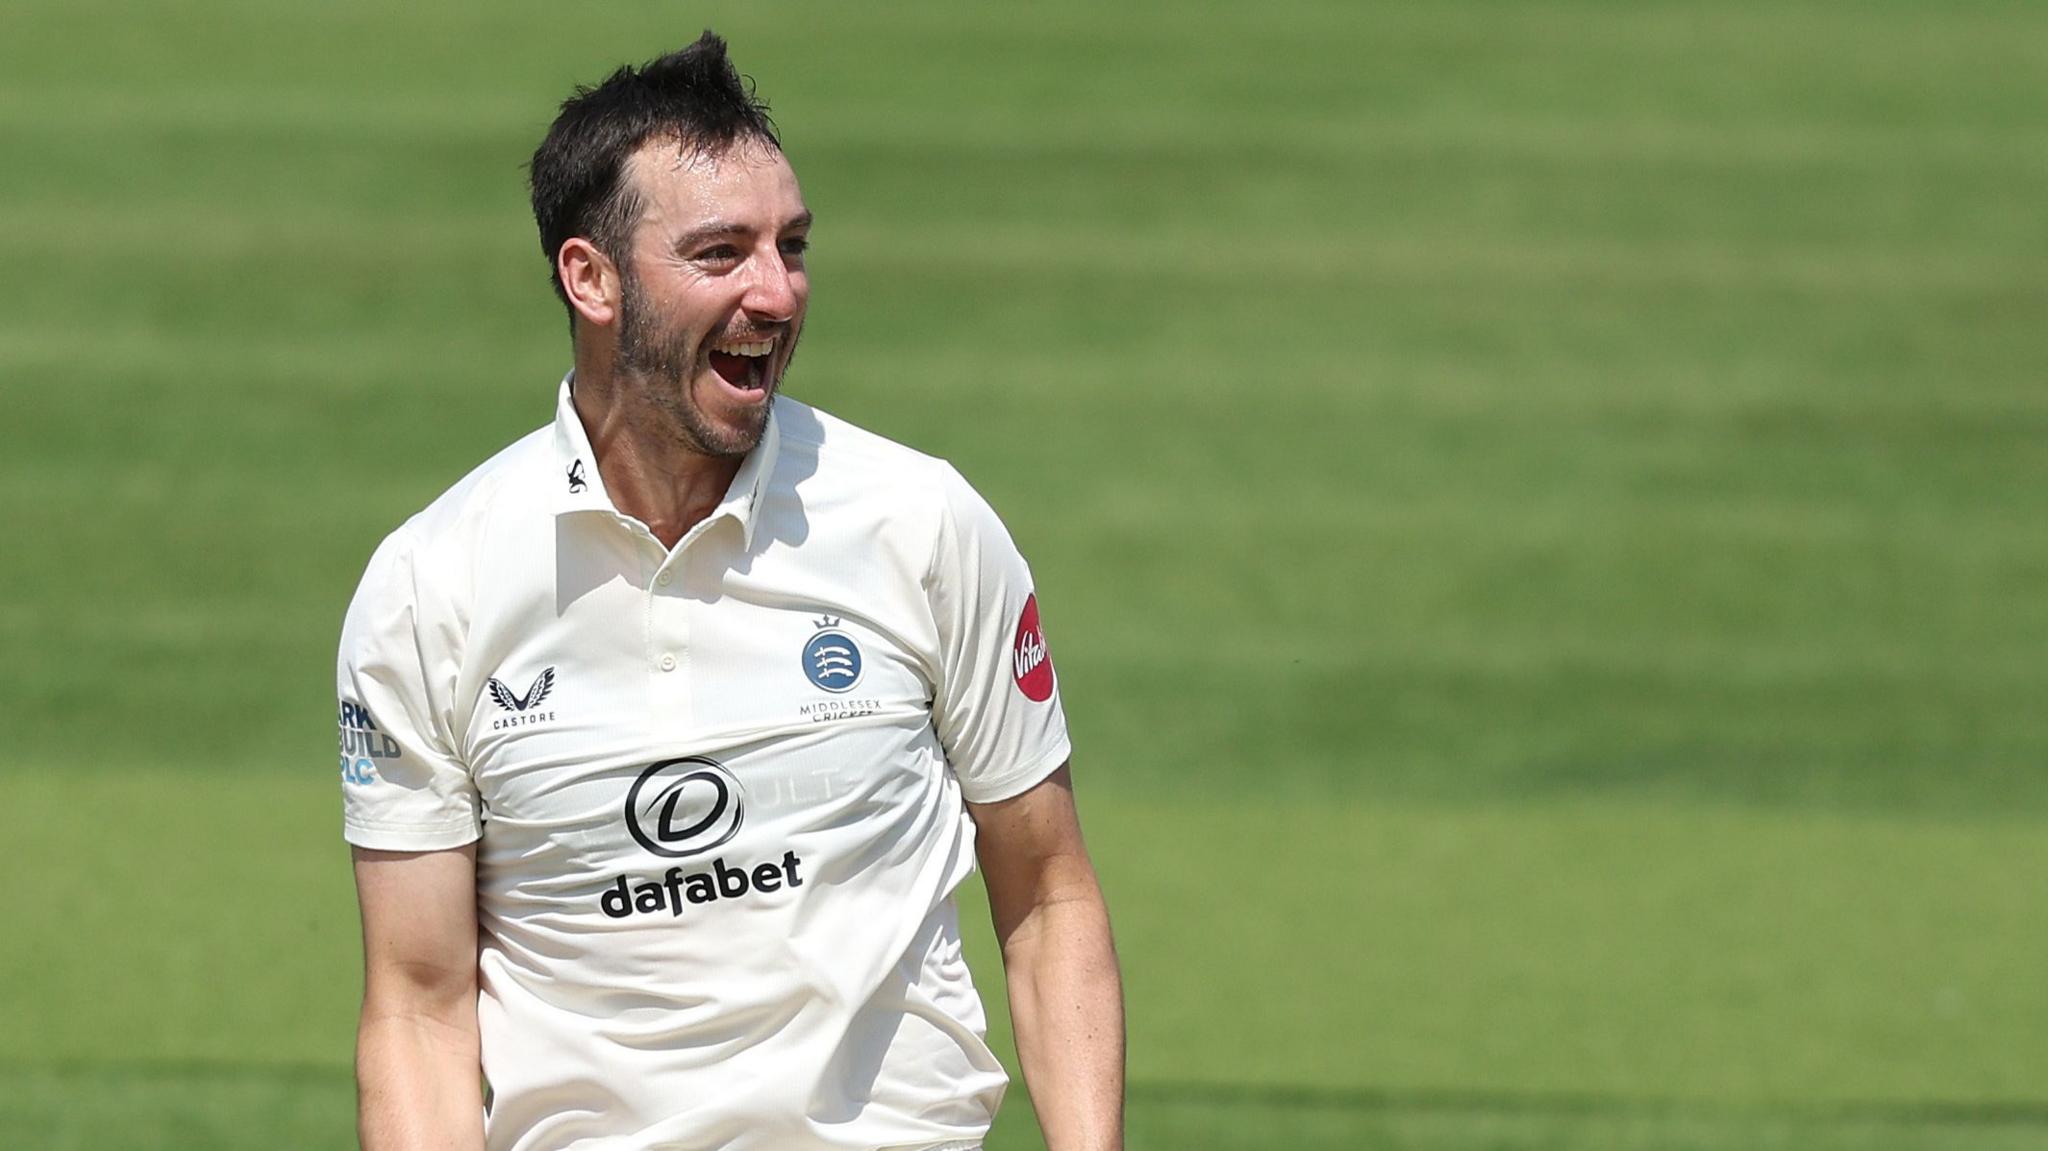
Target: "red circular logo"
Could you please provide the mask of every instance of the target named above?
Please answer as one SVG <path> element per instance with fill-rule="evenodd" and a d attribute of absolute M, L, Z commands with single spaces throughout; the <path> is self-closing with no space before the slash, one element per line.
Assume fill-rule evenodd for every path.
<path fill-rule="evenodd" d="M 1034 593 L 1028 597 L 1017 626 L 1013 648 L 1013 670 L 1016 684 L 1026 697 L 1036 702 L 1044 702 L 1050 699 L 1054 690 L 1054 670 L 1041 626 Z"/>

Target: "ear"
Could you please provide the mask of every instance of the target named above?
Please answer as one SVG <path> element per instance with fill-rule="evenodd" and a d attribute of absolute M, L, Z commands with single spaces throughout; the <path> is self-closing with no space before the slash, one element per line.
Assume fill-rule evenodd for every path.
<path fill-rule="evenodd" d="M 571 305 L 583 319 L 596 326 L 609 326 L 618 318 L 622 292 L 620 275 L 616 265 L 587 239 L 573 236 L 562 244 L 556 256 L 556 273 Z"/>

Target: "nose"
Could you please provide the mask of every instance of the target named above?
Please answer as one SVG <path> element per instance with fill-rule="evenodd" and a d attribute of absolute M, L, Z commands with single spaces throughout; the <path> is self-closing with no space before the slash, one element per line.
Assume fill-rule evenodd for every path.
<path fill-rule="evenodd" d="M 791 268 L 778 250 L 771 250 L 754 260 L 755 271 L 748 289 L 741 301 L 741 307 L 758 323 L 787 323 L 795 318 L 807 294 L 807 283 L 801 270 Z"/>

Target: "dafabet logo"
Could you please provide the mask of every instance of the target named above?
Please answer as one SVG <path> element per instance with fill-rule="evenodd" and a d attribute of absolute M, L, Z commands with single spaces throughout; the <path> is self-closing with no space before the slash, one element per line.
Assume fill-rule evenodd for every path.
<path fill-rule="evenodd" d="M 623 814 L 629 834 L 640 847 L 655 855 L 678 859 L 702 856 L 730 842 L 739 832 L 745 817 L 744 789 L 738 777 L 716 760 L 695 756 L 659 762 L 641 771 L 627 792 Z M 634 882 L 630 875 L 617 875 L 598 897 L 602 913 L 613 919 L 663 912 L 679 918 L 687 906 L 709 904 L 803 885 L 802 860 L 794 851 L 785 851 L 780 859 L 733 865 L 718 856 L 693 871 L 671 866 L 660 877 Z"/>

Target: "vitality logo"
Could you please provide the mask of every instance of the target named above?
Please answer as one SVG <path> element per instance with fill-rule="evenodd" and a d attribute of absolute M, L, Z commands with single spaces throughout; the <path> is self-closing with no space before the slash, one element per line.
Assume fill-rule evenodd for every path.
<path fill-rule="evenodd" d="M 1034 594 L 1028 597 L 1020 615 L 1013 641 L 1013 675 L 1019 690 L 1033 702 L 1045 702 L 1051 698 L 1055 684 L 1055 674 L 1044 635 Z"/>
<path fill-rule="evenodd" d="M 733 773 L 711 758 L 694 756 L 660 762 L 643 770 L 628 790 L 624 811 L 627 829 L 637 843 L 654 854 L 670 858 L 701 856 L 731 841 L 744 821 L 744 787 Z M 685 907 L 803 886 L 802 859 L 793 851 L 785 851 L 781 859 L 731 865 L 721 856 L 695 871 L 670 866 L 661 878 L 634 883 L 628 875 L 617 875 L 599 897 L 600 910 L 609 918 L 622 919 L 638 913 L 651 914 L 666 910 L 672 917 L 681 916 Z"/>

